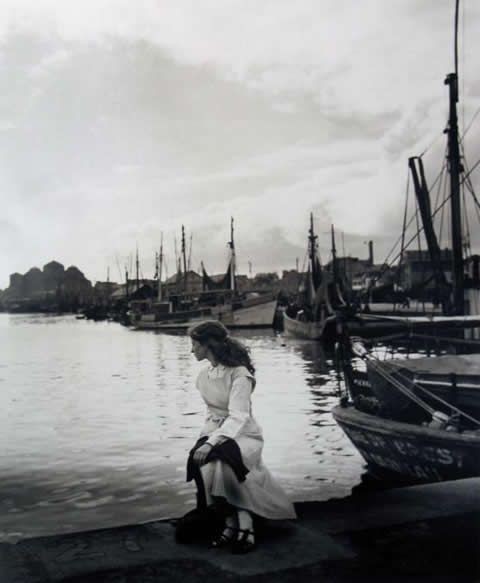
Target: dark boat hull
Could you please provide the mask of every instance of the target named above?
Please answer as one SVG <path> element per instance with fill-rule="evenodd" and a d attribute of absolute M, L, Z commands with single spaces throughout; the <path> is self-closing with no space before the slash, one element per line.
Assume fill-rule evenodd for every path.
<path fill-rule="evenodd" d="M 422 483 L 458 479 L 480 475 L 480 432 L 458 433 L 389 420 L 359 411 L 352 406 L 343 407 L 338 406 L 333 409 L 333 417 L 365 460 L 372 472 L 381 477 L 397 477 L 400 482 Z"/>

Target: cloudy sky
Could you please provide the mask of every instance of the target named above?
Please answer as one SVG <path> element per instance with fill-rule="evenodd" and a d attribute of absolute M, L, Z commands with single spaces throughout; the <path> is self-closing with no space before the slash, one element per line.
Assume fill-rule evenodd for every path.
<path fill-rule="evenodd" d="M 329 260 L 329 225 L 335 224 L 340 252 L 365 258 L 367 239 L 374 239 L 376 260 L 381 261 L 400 232 L 407 180 L 407 158 L 429 149 L 424 161 L 433 182 L 445 147 L 443 131 L 447 117 L 447 89 L 443 84 L 446 73 L 453 71 L 453 0 L 139 0 L 0 0 L 0 288 L 8 286 L 8 275 L 56 259 L 67 267 L 75 263 L 92 281 L 118 278 L 139 245 L 143 276 L 153 276 L 154 255 L 163 231 L 167 268 L 171 276 L 175 262 L 174 237 L 179 238 L 182 223 L 192 238 L 191 266 L 196 269 L 202 259 L 210 273 L 225 269 L 230 218 L 235 217 L 239 270 L 245 274 L 251 261 L 253 272 L 291 268 L 304 260 L 309 213 L 313 211 L 323 261 Z M 460 59 L 461 90 L 460 127 L 468 126 L 480 103 L 479 2 L 467 0 L 462 5 Z M 479 118 L 465 140 L 471 166 L 480 158 Z M 478 184 L 479 169 L 471 178 Z"/>

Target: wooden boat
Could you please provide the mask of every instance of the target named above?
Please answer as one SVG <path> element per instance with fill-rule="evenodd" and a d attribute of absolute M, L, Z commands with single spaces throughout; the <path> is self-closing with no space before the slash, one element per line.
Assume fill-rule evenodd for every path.
<path fill-rule="evenodd" d="M 378 357 L 358 339 L 344 336 L 343 343 L 338 345 L 337 362 L 342 369 L 345 391 L 338 406 L 331 411 L 334 418 L 365 460 L 373 474 L 381 478 L 393 479 L 400 483 L 428 482 L 455 479 L 480 475 L 480 354 L 462 355 L 445 355 L 431 358 L 397 359 L 386 360 Z"/>
<path fill-rule="evenodd" d="M 368 380 L 374 396 L 388 408 L 394 408 L 398 410 L 409 405 L 408 398 L 398 393 L 392 385 L 391 379 L 400 380 L 405 383 L 428 402 L 434 404 L 430 394 L 440 398 L 446 402 L 456 406 L 463 410 L 480 417 L 480 354 L 457 354 L 401 360 L 394 359 L 377 362 L 367 362 L 367 370 Z"/>
<path fill-rule="evenodd" d="M 317 236 L 314 231 L 313 220 L 313 214 L 310 214 L 310 226 L 308 234 L 308 267 L 304 280 L 302 288 L 297 295 L 295 302 L 287 307 L 283 314 L 283 327 L 285 334 L 304 339 L 317 340 L 332 340 L 336 334 L 336 310 L 349 308 L 342 295 L 342 286 L 335 269 L 335 254 L 334 233 L 332 225 L 332 249 L 334 270 L 330 272 L 322 269 L 318 254 Z M 361 320 L 362 316 L 356 315 L 352 325 L 354 325 Z"/>
<path fill-rule="evenodd" d="M 360 411 L 351 403 L 346 406 L 337 406 L 332 410 L 333 417 L 365 460 L 371 472 L 381 478 L 392 478 L 402 482 L 419 483 L 458 479 L 480 475 L 480 431 L 467 431 L 460 433 L 443 428 L 430 427 L 385 419 L 373 414 Z"/>
<path fill-rule="evenodd" d="M 443 202 L 437 198 L 436 209 L 432 203 L 424 169 L 422 156 L 409 158 L 408 164 L 415 192 L 416 206 L 414 217 L 420 215 L 422 225 L 408 243 L 404 245 L 407 223 L 405 211 L 404 231 L 401 240 L 402 249 L 395 259 L 400 258 L 399 272 L 404 250 L 408 245 L 417 242 L 420 246 L 422 234 L 427 244 L 431 275 L 423 284 L 433 281 L 432 297 L 441 308 L 441 313 L 430 316 L 396 315 L 384 314 L 380 317 L 357 310 L 356 318 L 351 311 L 347 316 L 340 314 L 341 319 L 348 320 L 353 332 L 367 337 L 405 330 L 416 331 L 435 331 L 450 328 L 473 328 L 468 333 L 469 338 L 480 338 L 480 258 L 468 251 L 470 237 L 463 224 L 472 213 L 462 206 L 469 193 L 473 194 L 473 204 L 478 208 L 478 200 L 474 193 L 463 150 L 465 139 L 459 139 L 457 105 L 459 97 L 459 86 L 457 69 L 459 0 L 457 0 L 455 12 L 455 72 L 448 75 L 445 80 L 449 93 L 449 114 L 447 126 L 444 132 L 447 137 L 447 159 L 438 178 L 441 184 L 449 184 L 450 189 L 445 189 Z M 305 289 L 310 292 L 306 302 L 306 310 L 285 314 L 284 327 L 287 333 L 312 339 L 324 339 L 335 326 L 329 322 L 329 317 L 352 307 L 345 304 L 336 270 L 334 237 L 332 232 L 333 280 L 325 283 L 316 258 L 316 239 L 311 221 L 309 237 L 309 280 Z M 444 253 L 439 236 L 447 230 L 442 229 L 442 220 L 435 231 L 434 221 L 440 218 L 446 207 L 450 209 L 450 236 L 448 253 Z M 447 274 L 445 257 L 449 258 L 450 265 Z M 448 180 L 444 173 L 449 173 Z"/>
<path fill-rule="evenodd" d="M 277 300 L 270 294 L 266 294 L 260 297 L 247 298 L 242 301 L 238 301 L 234 304 L 221 304 L 211 307 L 165 313 L 156 315 L 154 310 L 135 319 L 131 321 L 134 328 L 148 330 L 164 330 L 185 329 L 196 323 L 211 319 L 218 319 L 230 328 L 271 328 L 276 310 Z"/>
<path fill-rule="evenodd" d="M 376 346 L 368 349 L 361 339 L 349 337 L 345 331 L 341 342 L 338 346 L 337 361 L 342 370 L 345 388 L 340 404 L 332 412 L 334 418 L 355 446 L 375 475 L 402 482 L 424 482 L 455 479 L 480 475 L 480 354 L 455 355 L 445 354 L 439 356 L 385 359 L 385 344 L 380 358 L 375 352 Z M 466 342 L 461 339 L 447 338 L 448 342 Z"/>
<path fill-rule="evenodd" d="M 354 343 L 353 356 L 365 360 L 366 370 L 355 370 L 348 355 L 348 347 L 341 345 L 341 363 L 347 392 L 332 412 L 334 418 L 375 473 L 382 476 L 394 477 L 401 482 L 424 482 L 455 479 L 480 475 L 480 355 L 442 355 L 432 358 L 377 360 L 360 343 Z M 430 349 L 442 340 L 442 336 L 435 336 L 431 330 L 456 329 L 462 333 L 446 340 L 454 346 L 470 342 L 472 346 L 478 337 L 479 315 L 474 311 L 479 302 L 478 274 L 467 282 L 461 220 L 463 212 L 460 205 L 462 200 L 460 175 L 464 171 L 460 159 L 456 107 L 458 92 L 457 72 L 446 76 L 450 94 L 450 112 L 447 130 L 448 142 L 448 170 L 450 174 L 450 190 L 448 198 L 451 204 L 452 263 L 452 283 L 448 281 L 440 260 L 440 248 L 433 226 L 433 218 L 436 211 L 432 212 L 421 158 L 411 158 L 409 163 L 412 174 L 439 297 L 444 316 L 407 318 L 403 321 L 416 333 L 409 336 L 423 336 L 417 331 L 430 332 Z M 456 22 L 458 14 L 458 0 L 456 6 Z M 467 331 L 470 339 L 464 340 Z"/>
<path fill-rule="evenodd" d="M 221 281 L 215 282 L 208 276 L 202 264 L 203 274 L 203 292 L 178 295 L 174 298 L 163 299 L 160 292 L 161 286 L 159 278 L 159 300 L 151 303 L 146 311 L 139 311 L 131 313 L 131 323 L 134 328 L 148 330 L 167 330 L 184 329 L 196 323 L 210 319 L 218 319 L 230 328 L 272 328 L 277 304 L 276 294 L 266 292 L 239 293 L 236 284 L 235 270 L 236 260 L 232 218 L 231 227 L 231 238 L 228 244 L 231 250 L 231 254 L 227 270 Z M 184 232 L 182 227 L 182 252 L 184 260 L 184 269 L 186 274 L 185 241 Z M 175 298 L 175 302 L 170 301 Z"/>
<path fill-rule="evenodd" d="M 424 332 L 436 333 L 447 330 L 458 329 L 463 330 L 480 328 L 480 315 L 468 316 L 395 316 L 368 314 L 361 313 L 357 314 L 351 313 L 345 318 L 342 314 L 340 309 L 334 313 L 315 321 L 303 320 L 302 315 L 297 313 L 295 318 L 289 316 L 287 311 L 283 313 L 283 322 L 285 333 L 302 339 L 332 341 L 337 340 L 339 320 L 342 320 L 342 326 L 348 326 L 349 332 L 353 335 L 358 335 L 364 338 L 380 337 L 384 335 L 397 333 Z"/>
<path fill-rule="evenodd" d="M 298 295 L 294 306 L 289 306 L 283 313 L 283 327 L 285 334 L 304 339 L 331 342 L 337 339 L 339 321 L 348 326 L 350 333 L 366 338 L 377 337 L 387 334 L 416 331 L 430 331 L 435 333 L 441 330 L 456 328 L 480 328 L 480 315 L 439 315 L 437 309 L 433 315 L 411 315 L 389 314 L 382 310 L 378 313 L 362 312 L 344 300 L 345 285 L 337 275 L 335 265 L 335 240 L 332 226 L 332 238 L 333 272 L 322 270 L 317 254 L 317 237 L 314 232 L 312 215 L 311 214 L 308 241 L 309 254 L 309 263 L 302 290 Z"/>
<path fill-rule="evenodd" d="M 312 321 L 302 321 L 300 317 L 293 318 L 285 312 L 283 314 L 283 327 L 286 334 L 294 336 L 298 338 L 312 340 L 321 340 L 324 336 L 326 320 Z"/>

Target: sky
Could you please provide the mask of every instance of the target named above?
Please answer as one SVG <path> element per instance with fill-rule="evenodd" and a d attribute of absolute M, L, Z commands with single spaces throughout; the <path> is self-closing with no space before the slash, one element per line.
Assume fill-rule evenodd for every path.
<path fill-rule="evenodd" d="M 322 262 L 330 260 L 330 226 L 335 225 L 338 253 L 367 258 L 367 240 L 374 240 L 375 261 L 382 262 L 400 234 L 408 180 L 407 159 L 424 151 L 428 179 L 433 182 L 444 156 L 448 98 L 444 77 L 453 70 L 454 0 L 176 0 L 0 0 L 0 289 L 8 286 L 10 274 L 55 261 L 79 267 L 90 280 L 122 280 L 138 245 L 142 277 L 154 277 L 154 258 L 163 233 L 166 275 L 174 274 L 182 224 L 185 228 L 192 269 L 198 269 L 202 260 L 209 274 L 226 270 L 230 232 L 230 217 L 234 217 L 238 272 L 242 273 L 287 270 L 304 265 L 309 215 L 313 213 Z M 464 0 L 460 14 L 460 131 L 473 124 L 464 140 L 470 167 L 480 158 L 479 106 L 480 92 L 478 33 L 480 6 L 476 0 Z M 480 232 L 478 228 L 472 242 L 480 252 Z M 475 186 L 480 174 L 479 168 L 470 175 Z"/>

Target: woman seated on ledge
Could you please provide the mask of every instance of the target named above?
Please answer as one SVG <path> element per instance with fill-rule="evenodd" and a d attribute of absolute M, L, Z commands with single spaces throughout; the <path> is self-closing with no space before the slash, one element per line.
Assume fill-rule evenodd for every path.
<path fill-rule="evenodd" d="M 233 552 L 238 554 L 252 551 L 256 545 L 253 521 L 254 514 L 269 519 L 284 519 L 295 518 L 295 510 L 282 489 L 262 463 L 263 432 L 252 414 L 251 405 L 251 394 L 255 387 L 255 370 L 247 348 L 237 340 L 230 337 L 224 325 L 217 321 L 205 321 L 191 328 L 189 332 L 192 342 L 192 352 L 199 361 L 208 360 L 210 365 L 202 370 L 197 378 L 196 385 L 207 406 L 207 417 L 199 439 L 190 453 L 187 469 L 187 480 L 195 479 L 199 495 L 207 506 L 223 504 L 225 519 L 223 529 L 211 542 L 211 546 L 216 548 L 231 545 Z"/>

